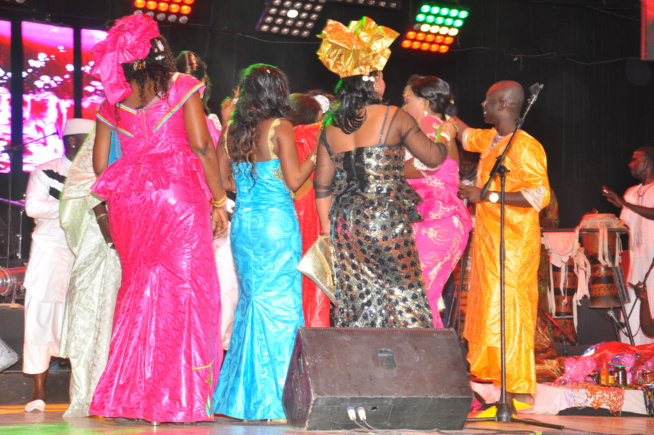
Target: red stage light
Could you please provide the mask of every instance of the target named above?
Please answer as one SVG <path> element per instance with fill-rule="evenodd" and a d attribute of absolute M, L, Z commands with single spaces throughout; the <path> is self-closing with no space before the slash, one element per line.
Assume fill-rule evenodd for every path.
<path fill-rule="evenodd" d="M 450 45 L 448 44 L 452 44 L 454 40 L 454 38 L 450 36 L 448 36 L 444 38 L 444 43 Z"/>
<path fill-rule="evenodd" d="M 433 52 L 439 51 L 438 50 L 440 46 L 439 44 L 432 44 L 430 47 L 430 51 Z"/>
<path fill-rule="evenodd" d="M 425 39 L 425 34 L 421 32 L 422 33 L 418 33 L 416 37 L 417 40 L 421 41 Z"/>
<path fill-rule="evenodd" d="M 146 6 L 146 8 L 152 10 L 156 9 L 157 5 L 157 2 L 155 1 L 147 1 Z"/>
<path fill-rule="evenodd" d="M 425 39 L 428 42 L 430 42 L 434 41 L 435 37 L 436 36 L 432 34 L 428 34 Z"/>
<path fill-rule="evenodd" d="M 449 51 L 450 47 L 447 45 L 442 45 L 439 50 L 440 53 L 445 53 Z"/>
<path fill-rule="evenodd" d="M 435 42 L 440 44 L 441 43 L 444 41 L 444 37 L 441 35 L 437 35 L 435 38 Z"/>
<path fill-rule="evenodd" d="M 411 44 L 411 41 L 407 39 L 406 39 L 402 41 L 401 46 L 404 48 L 410 48 Z"/>
<path fill-rule="evenodd" d="M 411 48 L 416 49 L 420 48 L 421 43 L 417 41 L 415 41 L 411 44 Z"/>
<path fill-rule="evenodd" d="M 430 48 L 430 44 L 426 42 L 424 42 L 423 44 L 422 42 L 420 49 L 424 51 L 428 50 Z"/>
<path fill-rule="evenodd" d="M 180 3 L 183 1 L 181 0 L 171 0 L 175 3 Z"/>
<path fill-rule="evenodd" d="M 135 0 L 134 3 L 134 7 L 137 8 L 144 8 L 146 4 L 146 1 L 144 0 Z"/>
<path fill-rule="evenodd" d="M 192 5 L 195 1 L 196 0 L 183 0 L 184 3 L 188 5 Z"/>
<path fill-rule="evenodd" d="M 416 35 L 416 32 L 412 31 L 409 31 L 407 34 L 407 39 L 415 39 Z"/>
<path fill-rule="evenodd" d="M 169 8 L 169 4 L 165 2 L 160 2 L 158 5 L 157 9 L 162 12 L 166 12 Z"/>
<path fill-rule="evenodd" d="M 187 5 L 183 5 L 182 7 L 181 5 L 180 12 L 183 14 L 189 14 L 191 11 L 191 7 Z"/>
<path fill-rule="evenodd" d="M 180 6 L 177 4 L 171 4 L 169 8 L 169 12 L 174 13 L 178 13 L 180 9 Z"/>

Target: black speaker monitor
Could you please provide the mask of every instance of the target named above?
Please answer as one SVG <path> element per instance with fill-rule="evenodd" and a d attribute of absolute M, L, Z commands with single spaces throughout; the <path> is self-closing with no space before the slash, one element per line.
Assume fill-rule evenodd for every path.
<path fill-rule="evenodd" d="M 353 329 L 331 328 L 300 328 L 296 338 L 282 399 L 288 422 L 292 427 L 307 430 L 345 430 L 359 427 L 351 419 L 352 411 L 361 425 L 361 416 L 365 417 L 366 423 L 374 429 L 443 430 L 460 430 L 464 426 L 473 398 L 465 363 L 455 334 L 452 330 L 432 329 Z"/>

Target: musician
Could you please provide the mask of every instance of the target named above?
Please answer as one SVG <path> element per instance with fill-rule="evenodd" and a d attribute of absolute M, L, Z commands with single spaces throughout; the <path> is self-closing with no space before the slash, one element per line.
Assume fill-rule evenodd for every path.
<path fill-rule="evenodd" d="M 654 239 L 654 187 L 654 147 L 647 146 L 636 149 L 629 164 L 632 177 L 640 181 L 640 184 L 630 187 L 626 192 L 623 198 L 619 196 L 610 188 L 604 186 L 603 193 L 609 202 L 622 209 L 620 217 L 630 228 L 629 238 L 630 268 L 627 275 L 627 282 L 634 284 L 642 282 L 647 290 L 647 298 L 642 300 L 648 300 L 650 312 L 654 312 L 654 274 L 650 274 L 645 282 L 645 277 L 654 257 L 654 244 L 650 242 Z M 639 330 L 639 318 L 633 314 L 630 319 L 631 328 L 634 333 L 634 343 L 637 345 L 649 343 L 653 343 L 654 339 Z M 631 294 L 631 302 L 625 305 L 627 312 L 631 312 L 633 305 L 640 305 L 640 299 Z M 621 340 L 627 343 L 628 338 L 621 334 Z M 634 312 L 639 312 L 637 306 Z"/>
<path fill-rule="evenodd" d="M 32 399 L 26 406 L 26 412 L 43 411 L 45 407 L 45 383 L 51 356 L 59 356 L 60 333 L 63 317 L 65 297 L 74 256 L 67 243 L 59 218 L 59 200 L 65 179 L 73 159 L 95 123 L 84 119 L 69 119 L 65 126 L 63 140 L 65 152 L 63 157 L 45 163 L 37 167 L 30 175 L 27 187 L 25 204 L 26 214 L 35 219 L 35 227 L 32 236 L 31 252 L 24 283 L 26 289 L 25 308 L 25 322 L 23 360 L 23 373 L 34 376 L 34 383 Z"/>
<path fill-rule="evenodd" d="M 500 270 L 499 252 L 500 216 L 499 191 L 501 178 L 495 177 L 486 196 L 481 196 L 482 186 L 488 179 L 497 157 L 504 151 L 520 117 L 524 99 L 524 91 L 521 85 L 512 81 L 500 81 L 491 86 L 482 105 L 485 122 L 494 126 L 490 129 L 473 129 L 457 119 L 458 137 L 466 150 L 481 153 L 476 186 L 461 185 L 459 191 L 461 197 L 476 204 L 476 216 L 472 242 L 472 257 L 469 298 L 464 335 L 468 341 L 469 349 L 468 358 L 471 374 L 481 379 L 490 380 L 497 385 L 501 385 Z M 515 136 L 503 164 L 507 167 L 505 204 L 505 289 L 506 389 L 509 409 L 514 413 L 513 398 L 526 403 L 534 403 L 529 395 L 536 392 L 536 382 L 534 352 L 534 338 L 538 297 L 538 272 L 540 249 L 539 211 L 549 204 L 550 198 L 546 156 L 542 144 L 520 129 Z"/>

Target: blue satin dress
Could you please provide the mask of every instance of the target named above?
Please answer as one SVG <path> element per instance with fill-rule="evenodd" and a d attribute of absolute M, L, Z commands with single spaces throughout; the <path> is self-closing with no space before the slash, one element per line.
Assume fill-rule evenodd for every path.
<path fill-rule="evenodd" d="M 296 268 L 300 260 L 302 251 L 300 229 L 291 195 L 284 182 L 279 160 L 271 150 L 272 160 L 257 163 L 253 175 L 251 163 L 236 163 L 232 167 L 237 189 L 237 196 L 231 231 L 231 242 L 239 286 L 239 296 L 230 346 L 223 365 L 214 397 L 214 413 L 247 420 L 280 419 L 285 417 L 281 399 L 297 328 L 304 325 L 302 309 L 302 289 L 301 274 Z"/>

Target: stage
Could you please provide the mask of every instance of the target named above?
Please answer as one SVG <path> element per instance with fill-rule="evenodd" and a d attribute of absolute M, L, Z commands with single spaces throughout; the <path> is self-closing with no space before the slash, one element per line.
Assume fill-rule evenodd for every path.
<path fill-rule="evenodd" d="M 92 434 L 125 434 L 164 433 L 188 435 L 208 435 L 212 434 L 245 435 L 308 434 L 350 433 L 354 431 L 310 432 L 295 430 L 284 424 L 263 424 L 256 422 L 246 422 L 220 417 L 213 423 L 204 423 L 191 425 L 165 424 L 154 427 L 146 423 L 117 423 L 111 420 L 94 417 L 65 419 L 62 416 L 68 404 L 48 404 L 45 412 L 25 413 L 22 405 L 0 406 L 0 432 L 15 435 L 29 434 L 34 435 L 42 434 L 55 435 L 73 434 L 77 435 Z M 506 433 L 575 434 L 589 433 L 627 435 L 654 433 L 654 419 L 646 417 L 552 416 L 548 415 L 518 414 L 522 418 L 528 418 L 554 424 L 562 425 L 566 428 L 561 431 L 523 424 L 486 422 L 467 423 L 462 431 L 448 431 L 447 434 L 483 434 Z M 397 430 L 383 432 L 387 434 L 415 433 L 419 432 Z"/>

